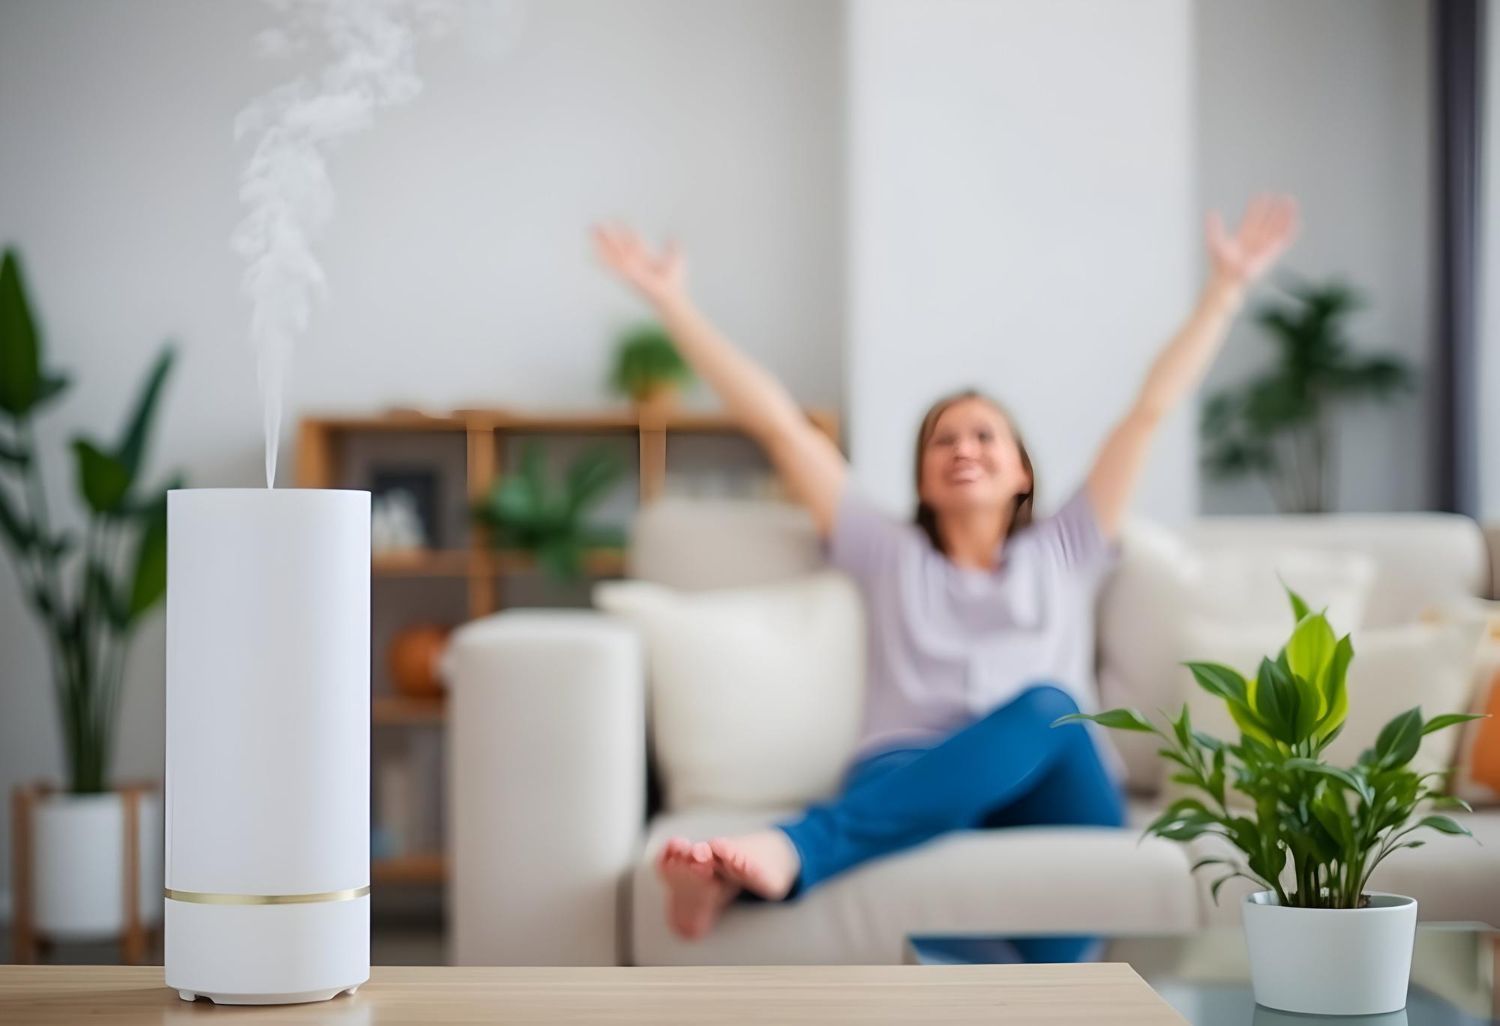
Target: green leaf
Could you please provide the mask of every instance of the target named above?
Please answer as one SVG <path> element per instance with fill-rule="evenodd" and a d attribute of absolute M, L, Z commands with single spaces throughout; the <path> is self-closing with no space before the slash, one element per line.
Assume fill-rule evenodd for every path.
<path fill-rule="evenodd" d="M 134 622 L 147 612 L 165 595 L 167 583 L 167 521 L 165 495 L 156 508 L 144 517 L 145 523 L 137 541 L 133 564 L 131 591 L 126 612 L 127 622 Z"/>
<path fill-rule="evenodd" d="M 141 387 L 115 455 L 117 460 L 132 480 L 138 473 L 161 391 L 174 359 L 174 352 L 171 346 L 167 346 L 160 352 Z"/>
<path fill-rule="evenodd" d="M 1294 616 L 1294 622 L 1299 623 L 1309 615 L 1310 609 L 1303 599 L 1283 582 L 1283 587 L 1289 598 Z"/>
<path fill-rule="evenodd" d="M 1417 753 L 1422 735 L 1422 721 L 1420 708 L 1413 708 L 1391 720 L 1379 734 L 1374 749 L 1376 757 L 1382 764 L 1391 767 L 1405 766 Z"/>
<path fill-rule="evenodd" d="M 36 533 L 34 527 L 20 516 L 12 507 L 4 491 L 0 489 L 0 530 L 19 556 L 29 552 L 36 541 Z"/>
<path fill-rule="evenodd" d="M 1447 835 L 1472 836 L 1471 831 L 1449 817 L 1440 815 L 1431 815 L 1425 817 L 1415 825 L 1419 828 L 1425 827 Z"/>
<path fill-rule="evenodd" d="M 1463 799 L 1452 795 L 1440 795 L 1433 799 L 1432 808 L 1437 809 L 1454 809 L 1472 813 L 1473 809 L 1471 805 Z"/>
<path fill-rule="evenodd" d="M 15 250 L 7 248 L 0 260 L 0 409 L 18 418 L 28 413 L 36 403 L 41 381 L 41 343 L 28 300 L 19 258 Z"/>
<path fill-rule="evenodd" d="M 1201 688 L 1211 694 L 1231 702 L 1246 704 L 1248 700 L 1248 691 L 1246 681 L 1240 673 L 1222 664 L 1203 662 L 1189 662 L 1185 664 Z"/>
<path fill-rule="evenodd" d="M 1129 708 L 1120 708 L 1096 714 L 1074 713 L 1059 718 L 1051 725 L 1055 727 L 1062 724 L 1081 721 L 1093 722 L 1106 728 L 1149 733 L 1155 732 L 1155 728 L 1139 711 Z"/>
<path fill-rule="evenodd" d="M 1337 640 L 1324 614 L 1309 615 L 1304 612 L 1285 647 L 1286 666 L 1294 676 L 1299 676 L 1310 682 L 1319 682 L 1323 680 L 1327 666 L 1334 656 Z M 1300 603 L 1295 594 L 1290 592 L 1295 600 Z"/>
<path fill-rule="evenodd" d="M 1287 768 L 1313 773 L 1337 782 L 1368 801 L 1372 798 L 1367 784 L 1348 770 L 1311 759 L 1301 758 L 1288 759 L 1285 764 Z"/>
<path fill-rule="evenodd" d="M 1426 722 L 1423 726 L 1421 732 L 1423 736 L 1448 727 L 1487 717 L 1483 714 L 1442 714 Z"/>
<path fill-rule="evenodd" d="M 104 452 L 87 440 L 77 439 L 73 444 L 77 465 L 79 488 L 91 510 L 101 514 L 111 514 L 119 509 L 129 489 L 132 479 L 130 472 L 114 457 Z"/>
<path fill-rule="evenodd" d="M 1346 635 L 1338 640 L 1320 683 L 1324 701 L 1324 713 L 1316 728 L 1316 734 L 1320 743 L 1326 747 L 1341 730 L 1348 714 L 1347 671 L 1354 654 L 1350 636 Z"/>
<path fill-rule="evenodd" d="M 85 571 L 85 578 L 87 593 L 94 605 L 104 613 L 107 620 L 117 631 L 122 631 L 128 624 L 129 614 L 124 602 L 119 598 L 106 569 L 101 563 L 90 560 Z"/>
<path fill-rule="evenodd" d="M 1258 672 L 1255 699 L 1255 709 L 1274 739 L 1288 745 L 1301 741 L 1298 731 L 1301 696 L 1295 683 L 1280 664 L 1263 658 Z"/>

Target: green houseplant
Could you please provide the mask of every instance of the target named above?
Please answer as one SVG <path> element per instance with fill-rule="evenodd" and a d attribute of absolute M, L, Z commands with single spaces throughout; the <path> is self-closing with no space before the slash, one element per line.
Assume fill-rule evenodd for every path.
<path fill-rule="evenodd" d="M 504 475 L 473 509 L 477 521 L 490 529 L 495 547 L 517 549 L 534 554 L 542 568 L 559 580 L 575 580 L 581 575 L 585 553 L 592 547 L 621 545 L 620 532 L 587 525 L 586 514 L 608 493 L 624 472 L 620 460 L 604 448 L 592 448 L 580 454 L 568 468 L 559 487 L 552 484 L 546 472 L 545 451 L 539 442 L 530 441 L 524 449 L 518 473 Z"/>
<path fill-rule="evenodd" d="M 1114 729 L 1152 733 L 1161 741 L 1160 756 L 1173 765 L 1172 780 L 1188 789 L 1145 828 L 1145 834 L 1180 842 L 1211 838 L 1224 852 L 1199 857 L 1192 869 L 1219 871 L 1210 891 L 1215 900 L 1226 881 L 1244 877 L 1260 889 L 1244 908 L 1257 1001 L 1298 1013 L 1373 1014 L 1404 1007 L 1416 910 L 1412 899 L 1370 894 L 1367 887 L 1371 874 L 1389 855 L 1425 844 L 1416 831 L 1469 835 L 1468 829 L 1435 809 L 1468 808 L 1466 802 L 1443 794 L 1444 773 L 1420 773 L 1409 766 L 1424 736 L 1478 717 L 1446 713 L 1426 720 L 1416 707 L 1392 719 L 1352 766 L 1332 765 L 1321 756 L 1343 728 L 1350 703 L 1345 679 L 1354 654 L 1350 636 L 1336 637 L 1325 616 L 1288 590 L 1296 626 L 1276 656 L 1264 658 L 1252 677 L 1211 661 L 1187 663 L 1198 686 L 1225 703 L 1241 735 L 1230 741 L 1194 729 L 1187 706 L 1160 726 L 1133 708 L 1067 717 Z M 1388 965 L 1404 965 L 1393 981 L 1400 994 L 1350 993 L 1339 984 L 1351 946 L 1338 940 L 1340 931 L 1391 930 L 1396 950 L 1383 952 Z"/>
<path fill-rule="evenodd" d="M 611 390 L 640 405 L 667 402 L 675 390 L 685 386 L 693 380 L 692 371 L 681 357 L 666 331 L 656 323 L 643 323 L 628 329 L 621 337 L 615 349 L 609 380 Z"/>
<path fill-rule="evenodd" d="M 1295 281 L 1285 288 L 1286 300 L 1261 306 L 1254 318 L 1276 344 L 1276 358 L 1270 369 L 1246 382 L 1211 395 L 1203 408 L 1200 430 L 1204 443 L 1203 466 L 1211 476 L 1225 480 L 1255 473 L 1265 481 L 1282 513 L 1324 512 L 1330 508 L 1330 490 L 1335 461 L 1332 414 L 1336 404 L 1361 400 L 1383 401 L 1414 386 L 1415 374 L 1409 363 L 1389 354 L 1361 356 L 1350 349 L 1346 321 L 1364 303 L 1358 292 L 1346 284 L 1336 281 L 1315 285 Z"/>
<path fill-rule="evenodd" d="M 122 798 L 110 790 L 110 774 L 126 659 L 134 633 L 165 596 L 167 535 L 166 491 L 178 483 L 145 485 L 142 470 L 157 406 L 174 358 L 170 347 L 164 348 L 149 370 L 115 444 L 78 436 L 71 444 L 75 480 L 83 514 L 81 531 L 65 530 L 55 518 L 44 483 L 35 422 L 66 391 L 70 379 L 47 364 L 43 337 L 29 303 L 19 256 L 8 248 L 0 260 L 0 531 L 24 595 L 45 635 L 66 768 L 66 793 L 51 796 L 37 806 L 33 858 L 36 876 L 34 921 L 41 932 L 107 936 L 119 930 L 124 898 L 85 903 L 69 879 L 49 886 L 48 873 L 87 872 L 123 896 Z M 160 867 L 159 811 L 154 801 L 141 809 L 139 864 Z M 160 905 L 143 886 L 140 905 L 149 920 Z"/>

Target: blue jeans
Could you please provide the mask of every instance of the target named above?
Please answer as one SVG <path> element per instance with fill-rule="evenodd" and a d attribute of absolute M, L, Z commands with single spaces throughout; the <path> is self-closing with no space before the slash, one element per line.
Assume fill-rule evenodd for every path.
<path fill-rule="evenodd" d="M 810 807 L 798 820 L 780 825 L 801 857 L 801 872 L 788 897 L 796 897 L 831 877 L 866 861 L 909 848 L 951 831 L 1041 824 L 1119 827 L 1124 823 L 1123 798 L 1104 766 L 1086 727 L 1080 723 L 1051 727 L 1056 718 L 1079 711 L 1071 696 L 1054 686 L 1040 685 L 1028 688 L 1010 702 L 932 747 L 885 751 L 858 762 L 848 774 L 843 792 L 831 801 Z"/>

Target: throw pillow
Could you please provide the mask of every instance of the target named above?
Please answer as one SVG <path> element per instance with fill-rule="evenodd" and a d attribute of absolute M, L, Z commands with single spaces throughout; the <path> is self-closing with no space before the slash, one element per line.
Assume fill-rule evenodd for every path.
<path fill-rule="evenodd" d="M 1375 575 L 1374 560 L 1360 552 L 1263 547 L 1195 549 L 1172 531 L 1148 522 L 1131 521 L 1122 532 L 1119 561 L 1102 592 L 1098 619 L 1099 683 L 1103 707 L 1133 706 L 1154 717 L 1158 711 L 1176 712 L 1184 700 L 1182 661 L 1191 658 L 1189 620 L 1219 624 L 1242 633 L 1248 630 L 1274 649 L 1288 634 L 1292 621 L 1283 583 L 1300 592 L 1316 609 L 1326 607 L 1334 627 L 1347 632 L 1360 626 Z M 1150 794 L 1158 791 L 1166 775 L 1153 736 L 1113 731 L 1110 737 L 1125 763 L 1127 787 L 1137 793 Z"/>
<path fill-rule="evenodd" d="M 1500 805 L 1500 602 L 1462 596 L 1432 610 L 1424 617 L 1431 622 L 1476 624 L 1483 633 L 1472 682 L 1472 700 L 1468 711 L 1489 717 L 1465 725 L 1454 776 L 1453 793 L 1477 807 Z"/>
<path fill-rule="evenodd" d="M 854 746 L 862 707 L 865 656 L 863 610 L 856 588 L 842 574 L 826 572 L 799 579 L 754 587 L 688 593 L 641 581 L 606 582 L 595 589 L 595 605 L 630 622 L 641 632 L 647 653 L 650 729 L 668 808 L 770 808 L 804 804 L 835 792 Z"/>

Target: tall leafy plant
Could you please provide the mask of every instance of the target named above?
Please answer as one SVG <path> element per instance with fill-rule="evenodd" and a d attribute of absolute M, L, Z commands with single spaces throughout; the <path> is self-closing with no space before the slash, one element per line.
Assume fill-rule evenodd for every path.
<path fill-rule="evenodd" d="M 1241 733 L 1233 742 L 1194 729 L 1185 704 L 1179 716 L 1160 727 L 1133 708 L 1064 717 L 1060 722 L 1088 720 L 1109 728 L 1155 734 L 1163 744 L 1158 753 L 1175 767 L 1171 779 L 1189 790 L 1145 828 L 1145 833 L 1184 843 L 1206 836 L 1221 838 L 1236 854 L 1201 857 L 1192 870 L 1219 867 L 1212 896 L 1230 879 L 1247 878 L 1288 907 L 1353 909 L 1363 906 L 1370 874 L 1391 854 L 1426 843 L 1412 834 L 1424 829 L 1468 836 L 1470 831 L 1437 809 L 1470 807 L 1462 800 L 1441 793 L 1446 773 L 1421 773 L 1409 767 L 1424 735 L 1479 717 L 1452 713 L 1425 719 L 1416 707 L 1391 720 L 1353 766 L 1336 766 L 1320 757 L 1344 727 L 1349 702 L 1345 679 L 1354 654 L 1349 636 L 1336 638 L 1324 614 L 1311 612 L 1302 598 L 1289 591 L 1296 627 L 1274 658 L 1263 658 L 1253 677 L 1215 662 L 1187 663 L 1199 687 L 1224 701 Z"/>
<path fill-rule="evenodd" d="M 534 440 L 524 448 L 518 473 L 504 475 L 474 509 L 475 518 L 490 529 L 493 543 L 500 548 L 515 548 L 534 554 L 542 568 L 558 579 L 573 580 L 581 575 L 584 557 L 589 547 L 621 544 L 619 532 L 590 526 L 586 519 L 589 510 L 601 501 L 623 474 L 623 463 L 603 447 L 585 450 L 568 468 L 560 485 L 554 485 L 546 473 L 545 450 Z"/>
<path fill-rule="evenodd" d="M 1254 317 L 1276 345 L 1276 359 L 1267 371 L 1242 384 L 1219 391 L 1206 401 L 1201 419 L 1205 471 L 1222 480 L 1253 474 L 1263 478 L 1282 512 L 1322 512 L 1330 509 L 1330 489 L 1336 461 L 1332 415 L 1338 403 L 1359 400 L 1383 401 L 1414 386 L 1415 374 L 1410 365 L 1392 354 L 1360 355 L 1351 349 L 1346 326 L 1349 316 L 1362 306 L 1362 298 L 1352 287 L 1337 281 L 1316 285 L 1297 282 L 1287 287 L 1285 301 L 1265 304 Z"/>
<path fill-rule="evenodd" d="M 41 471 L 35 428 L 35 417 L 67 391 L 69 378 L 46 365 L 43 340 L 29 302 L 18 255 L 8 248 L 0 261 L 0 530 L 28 602 L 45 632 L 71 792 L 94 793 L 107 789 L 126 654 L 136 628 L 164 596 L 166 583 L 166 491 L 178 482 L 146 488 L 140 478 L 157 405 L 174 358 L 170 347 L 165 347 L 150 369 L 117 441 L 111 445 L 80 435 L 71 444 L 77 490 L 85 509 L 81 539 L 55 522 Z"/>

